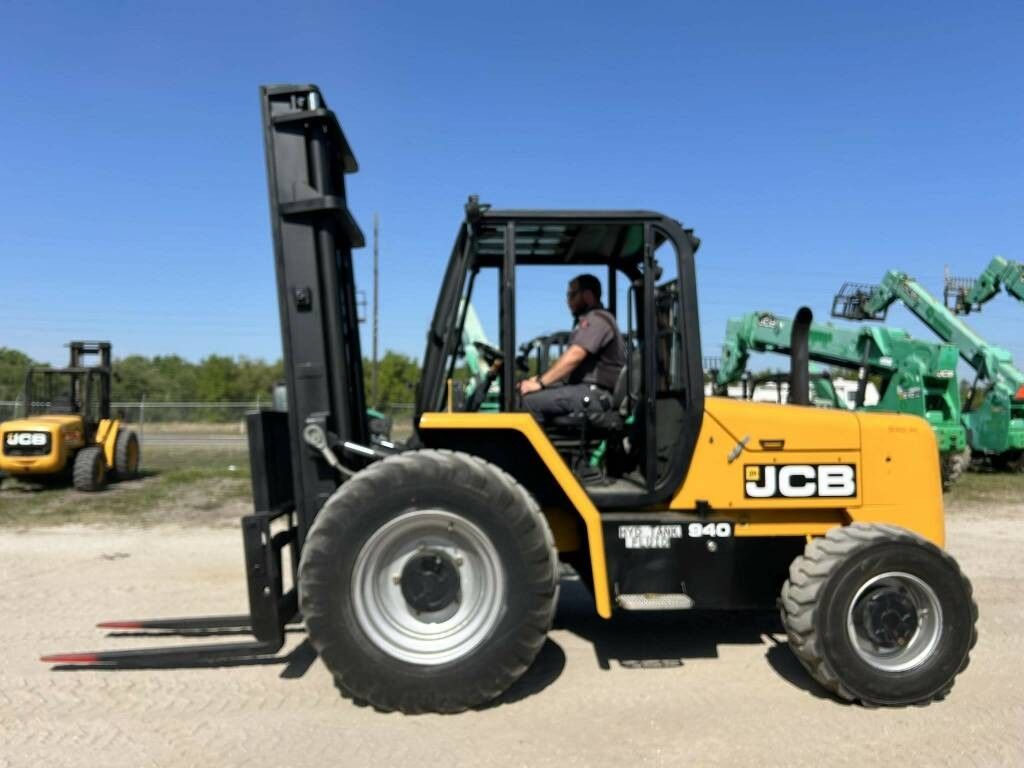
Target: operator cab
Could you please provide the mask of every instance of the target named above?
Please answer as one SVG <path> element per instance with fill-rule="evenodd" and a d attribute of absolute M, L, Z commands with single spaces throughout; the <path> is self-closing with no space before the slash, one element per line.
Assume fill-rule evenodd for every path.
<path fill-rule="evenodd" d="M 667 498 L 680 484 L 693 448 L 703 410 L 703 375 L 699 342 L 693 255 L 700 241 L 673 219 L 649 211 L 540 211 L 494 210 L 471 197 L 448 265 L 431 328 L 417 404 L 417 416 L 430 411 L 478 411 L 482 398 L 461 396 L 466 351 L 461 344 L 467 308 L 493 306 L 498 340 L 493 345 L 474 343 L 475 350 L 487 361 L 489 380 L 475 392 L 497 390 L 495 410 L 505 413 L 523 411 L 516 382 L 548 367 L 567 345 L 567 331 L 524 336 L 522 330 L 544 299 L 521 287 L 542 284 L 552 297 L 563 289 L 565 276 L 589 271 L 601 278 L 604 303 L 627 342 L 627 356 L 608 411 L 589 414 L 582 403 L 579 412 L 553 419 L 543 428 L 556 448 L 584 481 L 591 497 L 615 497 L 624 503 L 650 503 Z M 559 267 L 559 277 L 549 277 Z"/>
<path fill-rule="evenodd" d="M 86 440 L 91 440 L 101 420 L 110 418 L 111 358 L 111 346 L 109 342 L 73 341 L 68 344 L 70 351 L 69 366 L 64 368 L 30 367 L 26 375 L 25 388 L 25 416 L 40 415 L 80 415 L 83 420 Z M 95 364 L 90 364 L 89 359 L 99 357 Z"/>

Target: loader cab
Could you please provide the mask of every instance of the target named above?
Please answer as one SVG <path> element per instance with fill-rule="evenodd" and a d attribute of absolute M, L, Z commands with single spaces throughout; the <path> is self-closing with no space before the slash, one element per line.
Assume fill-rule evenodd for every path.
<path fill-rule="evenodd" d="M 465 319 L 459 308 L 495 306 L 496 343 L 484 352 L 499 363 L 492 367 L 499 392 L 500 413 L 523 411 L 515 385 L 535 367 L 551 363 L 566 335 L 557 333 L 519 338 L 522 319 L 537 311 L 538 305 L 562 295 L 567 274 L 589 272 L 601 277 L 605 308 L 615 316 L 620 332 L 629 340 L 626 369 L 622 372 L 625 402 L 620 426 L 597 432 L 594 447 L 604 442 L 626 452 L 599 483 L 587 485 L 589 495 L 612 506 L 658 503 L 668 498 L 682 482 L 700 426 L 704 397 L 693 257 L 700 241 L 673 219 L 648 211 L 540 211 L 494 210 L 471 197 L 448 264 L 429 334 L 417 404 L 417 421 L 423 413 L 445 411 L 477 412 L 475 401 L 458 397 L 458 374 L 463 365 L 459 341 Z M 580 430 L 570 423 L 545 426 L 549 437 L 566 459 L 572 454 L 571 439 Z M 554 275 L 545 296 L 535 296 L 533 272 Z M 558 308 L 562 326 L 568 319 L 568 309 Z"/>

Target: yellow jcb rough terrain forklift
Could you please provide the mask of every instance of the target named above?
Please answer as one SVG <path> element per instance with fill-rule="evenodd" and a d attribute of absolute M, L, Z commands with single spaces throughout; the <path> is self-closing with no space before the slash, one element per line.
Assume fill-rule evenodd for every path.
<path fill-rule="evenodd" d="M 76 489 L 83 491 L 102 491 L 110 478 L 127 479 L 137 476 L 140 456 L 138 437 L 110 413 L 111 368 L 111 346 L 109 342 L 71 341 L 70 346 L 70 365 L 65 368 L 31 367 L 27 373 L 24 394 L 25 416 L 0 424 L 0 470 L 14 477 L 40 481 L 71 481 Z M 86 358 L 99 356 L 98 364 L 89 365 Z"/>
<path fill-rule="evenodd" d="M 819 683 L 840 698 L 884 705 L 923 703 L 945 696 L 968 661 L 978 617 L 969 582 L 945 550 L 942 494 L 935 434 L 921 417 L 736 401 L 704 395 L 694 257 L 699 240 L 674 219 L 651 211 L 492 210 L 471 197 L 449 259 L 428 336 L 413 439 L 407 445 L 371 444 L 366 416 L 352 250 L 365 242 L 347 207 L 344 175 L 358 169 L 341 127 L 316 86 L 276 86 L 261 89 L 288 411 L 253 414 L 248 420 L 255 513 L 242 519 L 250 614 L 107 622 L 101 627 L 236 633 L 248 628 L 256 640 L 225 644 L 57 654 L 44 661 L 115 666 L 195 664 L 198 660 L 276 654 L 284 644 L 286 624 L 299 621 L 343 693 L 384 710 L 453 712 L 488 703 L 526 672 L 545 641 L 558 604 L 561 563 L 572 565 L 592 592 L 595 613 L 610 620 L 620 611 L 779 608 L 792 651 Z M 607 410 L 581 400 L 577 413 L 542 425 L 518 408 L 515 377 L 516 313 L 532 305 L 515 287 L 520 274 L 554 265 L 604 274 L 608 307 L 629 340 L 629 355 Z M 499 386 L 498 412 L 478 412 L 453 386 L 462 363 L 462 326 L 476 286 L 498 286 L 499 342 L 482 349 Z M 809 311 L 802 310 L 794 334 L 793 393 L 807 395 Z M 605 445 L 597 473 L 591 463 L 598 443 Z"/>

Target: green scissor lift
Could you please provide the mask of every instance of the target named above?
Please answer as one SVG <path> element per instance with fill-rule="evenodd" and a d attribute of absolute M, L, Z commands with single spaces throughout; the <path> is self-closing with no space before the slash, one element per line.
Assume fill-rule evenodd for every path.
<path fill-rule="evenodd" d="M 877 285 L 846 283 L 834 298 L 832 316 L 855 320 L 884 320 L 889 307 L 899 300 L 939 337 L 956 348 L 960 356 L 975 372 L 975 380 L 963 411 L 962 420 L 974 455 L 988 458 L 995 467 L 1011 471 L 1024 471 L 1024 373 L 1014 366 L 1011 354 L 1005 349 L 988 343 L 916 281 L 903 272 L 893 270 L 886 273 L 881 283 Z M 981 391 L 981 402 L 975 403 L 975 393 Z"/>
<path fill-rule="evenodd" d="M 808 336 L 808 357 L 815 362 L 859 370 L 859 385 L 855 409 L 912 414 L 926 419 L 933 428 L 938 442 L 944 488 L 950 487 L 967 465 L 965 430 L 961 423 L 961 403 L 956 377 L 957 349 L 949 344 L 936 344 L 913 339 L 903 330 L 876 326 L 853 329 L 836 327 L 830 324 L 812 323 Z M 749 356 L 753 352 L 790 353 L 793 320 L 766 312 L 753 312 L 728 321 L 720 366 L 716 375 L 716 384 L 721 387 L 740 380 L 746 368 Z M 879 403 L 871 406 L 864 405 L 868 376 L 880 376 Z"/>

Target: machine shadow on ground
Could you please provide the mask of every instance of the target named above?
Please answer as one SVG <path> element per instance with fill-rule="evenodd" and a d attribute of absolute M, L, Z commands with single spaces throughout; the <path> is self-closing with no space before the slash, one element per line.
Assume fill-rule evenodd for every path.
<path fill-rule="evenodd" d="M 558 679 L 564 669 L 566 662 L 566 656 L 560 645 L 548 637 L 531 666 L 524 675 L 500 696 L 494 700 L 476 709 L 484 710 L 518 702 L 542 691 Z"/>
<path fill-rule="evenodd" d="M 719 646 L 726 644 L 767 645 L 766 660 L 773 671 L 789 683 L 818 697 L 833 700 L 832 696 L 818 686 L 790 650 L 777 611 L 721 611 L 645 612 L 618 614 L 612 622 L 601 618 L 594 613 L 593 598 L 576 576 L 562 579 L 560 600 L 554 627 L 574 634 L 592 644 L 598 666 L 609 671 L 613 664 L 625 669 L 661 669 L 682 667 L 688 659 L 717 659 Z"/>
<path fill-rule="evenodd" d="M 62 476 L 54 478 L 33 478 L 0 476 L 0 493 L 8 494 L 13 497 L 18 494 L 29 496 L 45 492 L 82 494 L 92 496 L 93 492 L 84 492 L 75 490 L 69 477 Z M 158 477 L 163 473 L 158 469 L 139 469 L 136 475 L 129 479 L 113 481 L 98 493 L 109 493 L 116 490 L 134 487 L 147 480 Z"/>
<path fill-rule="evenodd" d="M 91 665 L 59 664 L 50 668 L 55 672 L 170 670 L 248 667 L 283 665 L 279 679 L 301 679 L 319 658 L 308 639 L 304 640 L 284 656 L 263 656 L 222 659 L 199 659 Z M 531 666 L 524 675 L 499 697 L 475 710 L 484 710 L 518 702 L 544 690 L 560 676 L 566 664 L 565 653 L 556 642 L 548 637 Z M 245 633 L 232 631 L 218 630 L 214 631 L 168 632 L 110 632 L 106 637 L 205 637 Z M 302 628 L 288 627 L 287 633 L 303 633 Z"/>
<path fill-rule="evenodd" d="M 841 706 L 852 706 L 851 702 L 837 698 L 823 688 L 813 679 L 793 653 L 786 641 L 776 641 L 773 637 L 767 636 L 771 644 L 765 655 L 766 660 L 771 667 L 781 678 L 795 687 L 817 698 L 833 702 Z"/>
<path fill-rule="evenodd" d="M 610 670 L 614 664 L 624 669 L 646 670 L 682 667 L 688 659 L 717 659 L 719 645 L 728 644 L 768 646 L 764 658 L 776 674 L 791 685 L 816 697 L 844 704 L 816 684 L 790 650 L 778 614 L 773 611 L 702 611 L 620 614 L 612 621 L 601 619 L 593 611 L 593 599 L 577 576 L 562 578 L 559 604 L 553 628 L 570 632 L 591 644 L 599 669 Z M 199 659 L 102 666 L 56 665 L 53 671 L 196 669 L 284 665 L 279 677 L 283 679 L 301 679 L 318 658 L 308 639 L 304 639 L 284 656 L 263 656 L 226 659 Z M 566 665 L 566 653 L 555 640 L 548 638 L 528 671 L 500 697 L 476 709 L 484 710 L 519 702 L 543 691 L 559 678 Z M 246 634 L 246 630 L 220 630 L 158 631 L 120 631 L 107 633 L 107 638 L 154 637 L 203 637 L 238 634 Z M 289 635 L 303 633 L 301 626 L 291 625 L 286 630 Z"/>

